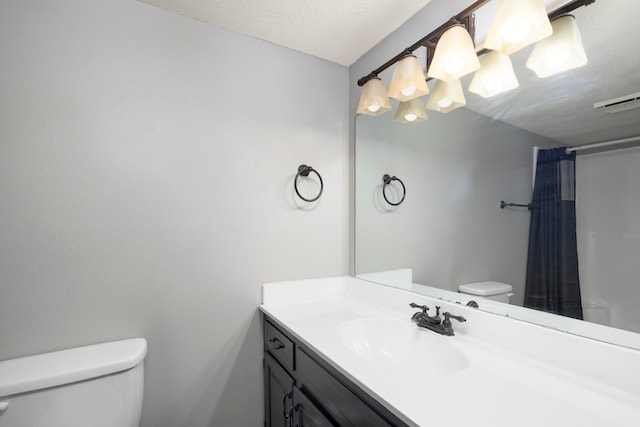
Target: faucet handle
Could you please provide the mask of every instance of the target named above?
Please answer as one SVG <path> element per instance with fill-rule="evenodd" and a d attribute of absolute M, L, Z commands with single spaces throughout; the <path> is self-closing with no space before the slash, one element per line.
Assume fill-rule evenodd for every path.
<path fill-rule="evenodd" d="M 452 318 L 460 322 L 466 322 L 465 318 L 461 316 L 452 315 L 452 314 L 448 312 L 444 312 L 446 313 L 443 313 L 444 319 L 441 324 L 444 331 L 444 335 L 448 335 L 452 336 L 455 335 L 453 329 L 452 324 L 450 319 Z"/>
<path fill-rule="evenodd" d="M 413 303 L 408 304 L 413 308 L 418 308 L 422 310 L 422 313 L 426 314 L 426 313 L 429 309 L 429 307 L 425 305 L 419 305 L 415 303 L 411 302 Z"/>
<path fill-rule="evenodd" d="M 452 318 L 460 322 L 466 322 L 466 319 L 462 316 L 452 315 L 451 313 L 447 312 L 443 313 L 443 314 L 445 318 L 445 321 L 449 321 L 450 323 L 450 318 Z"/>

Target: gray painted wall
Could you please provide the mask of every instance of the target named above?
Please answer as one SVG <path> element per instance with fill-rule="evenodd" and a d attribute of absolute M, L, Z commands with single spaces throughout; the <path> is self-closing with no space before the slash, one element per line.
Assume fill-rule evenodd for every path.
<path fill-rule="evenodd" d="M 0 359 L 137 336 L 148 338 L 143 427 L 262 426 L 261 334 L 257 310 L 264 281 L 346 274 L 348 266 L 348 71 L 344 67 L 220 29 L 131 0 L 93 1 L 75 0 L 1 2 L 0 6 L 0 343 Z M 303 209 L 293 198 L 292 179 L 300 162 L 311 164 L 322 173 L 326 189 L 319 203 Z"/>

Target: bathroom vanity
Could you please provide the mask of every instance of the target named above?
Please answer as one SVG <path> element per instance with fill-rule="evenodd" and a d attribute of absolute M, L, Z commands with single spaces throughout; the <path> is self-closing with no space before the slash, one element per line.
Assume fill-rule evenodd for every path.
<path fill-rule="evenodd" d="M 264 363 L 265 385 L 265 403 L 267 426 L 285 426 L 290 417 L 293 426 L 330 426 L 335 425 L 378 426 L 382 427 L 406 425 L 346 377 L 336 370 L 319 355 L 294 337 L 279 330 L 276 321 L 265 314 L 264 321 L 264 334 L 265 354 Z"/>
<path fill-rule="evenodd" d="M 262 306 L 264 331 L 265 417 L 267 426 L 318 426 L 422 426 L 433 425 L 520 426 L 633 426 L 640 417 L 640 352 L 479 311 L 473 308 L 349 277 L 334 278 L 264 284 Z M 410 319 L 415 310 L 410 303 L 435 307 L 466 318 L 467 322 L 454 324 L 455 336 L 445 336 L 417 326 Z"/>

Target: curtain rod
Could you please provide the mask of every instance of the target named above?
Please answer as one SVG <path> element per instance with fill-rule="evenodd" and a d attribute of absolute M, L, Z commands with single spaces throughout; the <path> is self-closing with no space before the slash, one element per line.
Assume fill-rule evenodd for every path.
<path fill-rule="evenodd" d="M 565 149 L 567 154 L 574 151 L 597 148 L 602 147 L 615 145 L 627 143 L 631 142 L 640 141 L 640 135 L 632 137 L 614 140 L 591 144 L 569 148 Z"/>

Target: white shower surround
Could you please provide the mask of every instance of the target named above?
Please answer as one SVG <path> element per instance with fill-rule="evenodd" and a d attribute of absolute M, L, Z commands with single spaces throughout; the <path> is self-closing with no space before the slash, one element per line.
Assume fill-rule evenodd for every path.
<path fill-rule="evenodd" d="M 640 288 L 638 282 L 640 275 L 640 194 L 638 190 L 640 186 L 640 147 L 636 147 L 576 156 L 576 214 L 580 278 L 583 306 L 587 320 L 607 322 L 617 328 L 640 332 L 640 311 L 637 306 L 640 299 Z M 592 303 L 595 307 L 588 308 Z"/>

